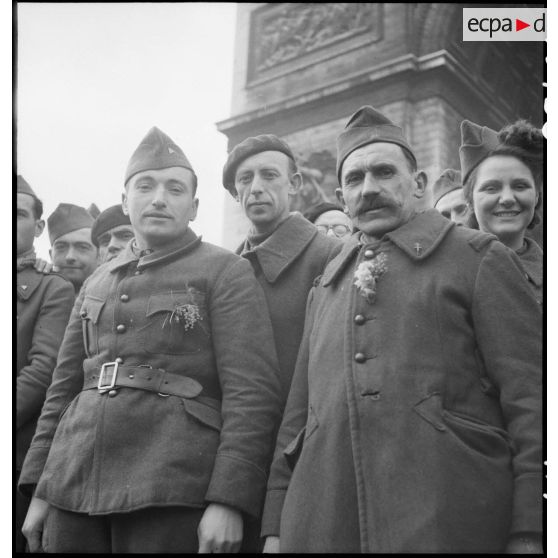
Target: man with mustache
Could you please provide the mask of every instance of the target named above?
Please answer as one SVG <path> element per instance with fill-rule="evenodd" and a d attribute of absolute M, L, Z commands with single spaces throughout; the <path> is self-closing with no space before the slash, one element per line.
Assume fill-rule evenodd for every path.
<path fill-rule="evenodd" d="M 97 249 L 91 241 L 91 230 L 94 220 L 92 216 L 82 207 L 73 204 L 61 203 L 47 219 L 48 230 L 51 246 L 49 253 L 53 264 L 58 272 L 73 284 L 76 294 L 78 293 L 83 283 L 97 267 Z"/>
<path fill-rule="evenodd" d="M 134 236 L 133 230 L 130 221 L 129 216 L 124 214 L 122 209 L 122 205 L 118 204 L 110 207 L 100 213 L 93 223 L 91 237 L 93 244 L 97 247 L 99 252 L 98 257 L 99 265 L 113 259 L 125 248 L 127 244 Z"/>
<path fill-rule="evenodd" d="M 336 238 L 326 238 L 299 213 L 289 211 L 289 201 L 301 187 L 302 177 L 298 171 L 294 156 L 288 144 L 277 136 L 269 134 L 246 138 L 231 151 L 223 170 L 223 185 L 242 207 L 252 225 L 245 240 L 236 252 L 251 263 L 255 274 L 265 293 L 273 330 L 281 374 L 282 393 L 285 401 L 288 393 L 304 325 L 304 316 L 307 296 L 315 278 L 322 273 L 328 261 L 340 250 L 341 244 Z"/>
<path fill-rule="evenodd" d="M 374 108 L 366 105 L 353 114 L 337 141 L 338 196 L 360 232 L 351 236 L 309 295 L 305 329 L 271 469 L 262 527 L 267 551 L 373 553 L 542 553 L 541 312 L 516 256 L 493 236 L 456 225 L 432 209 L 417 214 L 414 203 L 426 190 L 426 175 L 417 169 L 416 157 L 402 130 Z"/>
<path fill-rule="evenodd" d="M 32 439 L 56 361 L 59 348 L 74 300 L 74 289 L 70 283 L 57 274 L 38 272 L 36 268 L 36 257 L 33 240 L 42 234 L 45 224 L 42 218 L 43 205 L 23 176 L 17 175 L 17 246 L 16 259 L 17 281 L 17 345 L 16 378 L 16 477 L 18 477 L 27 451 Z M 16 552 L 25 552 L 25 540 L 21 532 L 29 501 L 24 495 L 16 493 L 16 531 L 15 536 Z"/>
<path fill-rule="evenodd" d="M 179 146 L 158 128 L 152 128 L 133 154 L 126 171 L 123 210 L 130 218 L 135 237 L 118 256 L 98 268 L 86 281 L 74 306 L 39 423 L 19 480 L 20 491 L 34 495 L 23 529 L 31 550 L 67 553 L 157 553 L 236 552 L 241 548 L 245 519 L 257 517 L 262 506 L 270 454 L 280 415 L 280 389 L 270 321 L 265 309 L 265 298 L 248 262 L 231 252 L 201 241 L 188 225 L 197 217 L 197 174 Z"/>

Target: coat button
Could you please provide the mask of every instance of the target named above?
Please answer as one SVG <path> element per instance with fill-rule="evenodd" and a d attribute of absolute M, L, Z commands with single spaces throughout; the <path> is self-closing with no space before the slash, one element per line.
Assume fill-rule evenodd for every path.
<path fill-rule="evenodd" d="M 86 318 L 87 316 L 87 312 L 88 311 L 84 310 L 80 312 L 80 317 L 82 318 Z"/>
<path fill-rule="evenodd" d="M 363 315 L 359 314 L 355 316 L 354 321 L 357 325 L 362 325 L 366 322 L 366 318 Z"/>
<path fill-rule="evenodd" d="M 135 276 L 141 275 L 142 272 L 140 270 L 136 270 L 134 273 Z"/>
<path fill-rule="evenodd" d="M 117 357 L 115 360 L 115 362 L 119 364 L 123 364 L 124 361 L 123 360 L 121 357 Z"/>
<path fill-rule="evenodd" d="M 111 397 L 113 397 L 117 395 L 117 390 L 113 389 L 109 391 L 108 394 Z"/>
<path fill-rule="evenodd" d="M 119 324 L 118 326 L 117 324 L 116 331 L 119 333 L 124 333 L 126 330 L 126 326 L 123 324 Z"/>
<path fill-rule="evenodd" d="M 123 294 L 120 296 L 120 300 L 123 302 L 128 302 L 129 298 L 130 297 L 126 294 Z"/>
<path fill-rule="evenodd" d="M 374 251 L 370 249 L 366 249 L 368 250 L 365 250 L 364 255 L 366 258 L 370 258 L 369 259 L 374 257 Z"/>
<path fill-rule="evenodd" d="M 366 361 L 366 357 L 362 352 L 361 354 L 360 352 L 355 354 L 354 358 L 357 363 L 363 363 Z"/>

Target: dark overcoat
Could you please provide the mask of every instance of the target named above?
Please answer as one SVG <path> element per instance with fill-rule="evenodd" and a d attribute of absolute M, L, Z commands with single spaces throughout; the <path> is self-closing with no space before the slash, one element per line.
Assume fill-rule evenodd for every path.
<path fill-rule="evenodd" d="M 526 249 L 518 253 L 525 275 L 538 301 L 542 304 L 543 296 L 543 252 L 539 245 L 532 239 L 528 237 L 525 237 Z"/>
<path fill-rule="evenodd" d="M 55 366 L 58 353 L 75 297 L 73 285 L 57 274 L 42 274 L 30 266 L 17 271 L 17 347 L 16 418 L 16 467 L 20 469 L 34 433 L 36 425 Z"/>
<path fill-rule="evenodd" d="M 95 515 L 131 511 L 147 507 L 177 505 L 202 508 L 209 502 L 226 504 L 254 517 L 259 515 L 263 501 L 272 436 L 280 414 L 278 373 L 271 328 L 263 294 L 248 262 L 232 253 L 202 241 L 189 229 L 186 239 L 138 259 L 129 245 L 118 257 L 97 269 L 84 284 L 73 309 L 45 405 L 20 477 L 20 489 L 29 491 L 36 484 L 36 496 L 61 509 Z M 191 379 L 188 384 L 203 386 L 200 395 L 161 395 L 155 391 L 123 387 L 106 392 L 87 388 L 84 378 L 98 377 L 102 363 L 117 361 L 122 365 L 158 370 Z M 180 312 L 186 310 L 188 320 L 180 321 Z"/>
<path fill-rule="evenodd" d="M 541 532 L 542 457 L 541 446 L 541 312 L 516 256 L 491 235 L 457 226 L 430 209 L 373 244 L 362 244 L 358 232 L 330 264 L 310 296 L 304 336 L 270 475 L 263 524 L 263 535 L 280 535 L 281 552 L 502 552 L 511 533 Z M 376 300 L 369 304 L 354 284 L 355 268 L 364 261 L 376 261 L 377 253 L 385 253 L 387 271 L 377 279 Z"/>
<path fill-rule="evenodd" d="M 246 243 L 242 244 L 236 252 L 251 261 L 256 277 L 264 291 L 272 324 L 275 343 L 281 374 L 282 393 L 285 401 L 288 394 L 303 331 L 307 297 L 315 279 L 322 274 L 328 262 L 340 251 L 342 244 L 340 240 L 325 236 L 319 233 L 316 227 L 299 213 L 293 212 L 287 219 L 283 221 L 270 237 L 250 251 L 246 251 Z"/>

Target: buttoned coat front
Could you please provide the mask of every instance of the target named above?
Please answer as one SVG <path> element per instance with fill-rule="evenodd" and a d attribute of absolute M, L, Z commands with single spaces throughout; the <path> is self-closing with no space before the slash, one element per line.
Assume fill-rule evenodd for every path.
<path fill-rule="evenodd" d="M 341 241 L 320 234 L 314 225 L 294 211 L 287 219 L 283 221 L 270 237 L 250 251 L 245 251 L 245 243 L 236 251 L 251 262 L 257 279 L 262 287 L 266 298 L 272 325 L 281 374 L 282 393 L 285 401 L 287 397 L 303 332 L 307 297 L 315 279 L 322 274 L 327 264 L 339 251 L 342 245 Z"/>
<path fill-rule="evenodd" d="M 75 303 L 42 414 L 20 478 L 20 488 L 29 491 L 36 484 L 36 496 L 61 509 L 91 514 L 126 512 L 147 507 L 176 505 L 202 508 L 209 502 L 227 504 L 255 517 L 260 513 L 263 501 L 271 440 L 279 419 L 279 383 L 272 333 L 263 294 L 247 262 L 230 252 L 200 241 L 190 230 L 186 239 L 138 260 L 129 245 L 118 257 L 97 269 L 85 283 Z M 98 374 L 102 364 L 118 360 L 124 366 L 147 366 L 196 380 L 202 387 L 201 397 L 161 395 L 153 391 L 121 387 L 108 393 L 84 387 L 84 375 Z M 186 312 L 187 319 L 180 320 L 181 312 Z"/>
<path fill-rule="evenodd" d="M 514 255 L 493 236 L 456 226 L 431 209 L 389 234 L 376 244 L 361 244 L 357 233 L 330 264 L 310 296 L 305 331 L 270 474 L 262 531 L 264 535 L 279 535 L 281 552 L 502 552 L 511 533 L 541 532 L 542 457 L 541 452 L 541 311 Z M 354 285 L 355 268 L 364 261 L 374 261 L 378 253 L 385 253 L 387 270 L 377 281 L 375 302 L 369 303 Z"/>
<path fill-rule="evenodd" d="M 17 346 L 16 417 L 16 467 L 20 469 L 34 433 L 36 425 L 55 366 L 58 353 L 75 297 L 73 285 L 57 274 L 42 274 L 30 266 L 17 271 Z"/>

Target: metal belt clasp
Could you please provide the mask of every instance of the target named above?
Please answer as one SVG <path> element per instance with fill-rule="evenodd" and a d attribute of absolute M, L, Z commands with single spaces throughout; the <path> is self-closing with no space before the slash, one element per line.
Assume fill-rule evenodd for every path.
<path fill-rule="evenodd" d="M 119 362 L 112 362 L 104 363 L 101 368 L 98 385 L 98 390 L 102 392 L 114 388 L 116 381 Z M 107 383 L 106 375 L 110 373 L 110 368 L 113 368 L 112 375 L 110 379 Z"/>

